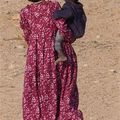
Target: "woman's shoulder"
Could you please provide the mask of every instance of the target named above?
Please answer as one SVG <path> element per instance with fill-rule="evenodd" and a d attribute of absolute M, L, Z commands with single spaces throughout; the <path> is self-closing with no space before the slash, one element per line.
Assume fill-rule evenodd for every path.
<path fill-rule="evenodd" d="M 61 8 L 60 7 L 59 1 L 58 3 L 56 0 L 49 0 L 47 1 L 46 1 L 42 4 L 45 5 L 48 7 L 47 5 L 51 6 L 53 9 Z M 30 12 L 30 11 L 34 6 L 34 4 L 32 4 L 28 5 L 30 4 L 27 5 L 23 8 L 20 10 L 20 14 L 28 15 Z"/>
<path fill-rule="evenodd" d="M 56 0 L 50 0 L 50 1 L 56 9 L 56 7 L 60 7 L 60 5 L 58 1 Z"/>
<path fill-rule="evenodd" d="M 28 5 L 26 6 L 20 10 L 20 13 L 23 14 L 28 14 L 29 13 L 30 5 Z"/>

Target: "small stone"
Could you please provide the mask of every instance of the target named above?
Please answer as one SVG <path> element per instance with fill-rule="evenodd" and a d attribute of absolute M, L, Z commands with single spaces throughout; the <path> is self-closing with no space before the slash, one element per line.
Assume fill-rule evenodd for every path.
<path fill-rule="evenodd" d="M 114 73 L 117 73 L 117 71 L 112 69 L 110 71 Z"/>
<path fill-rule="evenodd" d="M 7 12 L 8 15 L 12 13 L 8 12 Z"/>
<path fill-rule="evenodd" d="M 8 1 L 5 1 L 5 3 L 8 3 Z"/>
<path fill-rule="evenodd" d="M 24 47 L 23 45 L 19 45 L 17 46 L 16 47 L 16 48 L 21 49 L 25 48 Z"/>
<path fill-rule="evenodd" d="M 15 88 L 15 86 L 10 86 L 11 88 Z"/>
<path fill-rule="evenodd" d="M 26 55 L 25 53 L 24 57 L 28 56 Z"/>
<path fill-rule="evenodd" d="M 100 35 L 97 35 L 96 38 L 99 39 L 100 37 Z"/>
<path fill-rule="evenodd" d="M 15 14 L 17 15 L 12 16 L 12 20 L 18 20 L 19 18 L 19 14 Z"/>
<path fill-rule="evenodd" d="M 117 73 L 116 69 L 115 71 L 114 69 L 113 73 Z"/>
<path fill-rule="evenodd" d="M 86 67 L 89 65 L 87 64 L 82 65 L 85 67 Z"/>

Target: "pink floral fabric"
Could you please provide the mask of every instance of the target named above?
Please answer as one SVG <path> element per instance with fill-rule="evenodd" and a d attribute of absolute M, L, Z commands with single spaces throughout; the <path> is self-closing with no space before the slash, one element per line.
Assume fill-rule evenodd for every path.
<path fill-rule="evenodd" d="M 25 39 L 28 45 L 26 62 L 24 78 L 24 86 L 22 103 L 23 111 L 23 120 L 83 120 L 82 112 L 78 109 L 79 98 L 78 93 L 78 89 L 76 84 L 77 76 L 77 60 L 76 55 L 73 48 L 72 49 L 71 43 L 74 42 L 70 30 L 68 30 L 64 20 L 63 19 L 57 20 L 58 21 L 52 19 L 52 16 L 55 10 L 59 9 L 60 7 L 59 3 L 55 2 L 47 1 L 42 1 L 42 2 L 35 4 L 28 5 L 24 8 L 21 10 L 20 15 L 21 20 L 20 21 L 20 25 L 23 30 Z M 60 62 L 56 67 L 55 65 L 55 61 L 57 58 L 57 54 L 55 50 L 54 49 L 55 37 L 56 31 L 59 29 L 62 34 L 64 35 L 65 39 L 62 45 L 65 55 L 66 55 L 68 60 L 64 62 Z"/>

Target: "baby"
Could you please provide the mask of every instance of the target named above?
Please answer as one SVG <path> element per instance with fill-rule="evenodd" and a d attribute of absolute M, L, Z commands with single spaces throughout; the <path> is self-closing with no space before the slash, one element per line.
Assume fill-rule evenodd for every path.
<path fill-rule="evenodd" d="M 78 39 L 76 38 L 81 38 L 84 34 L 85 33 L 86 21 L 87 19 L 84 11 L 83 6 L 80 2 L 77 1 L 79 0 L 65 0 L 65 3 L 60 10 L 58 10 L 54 13 L 53 18 L 57 20 L 57 19 L 61 19 L 61 18 L 65 19 L 66 22 L 68 26 L 68 29 L 71 29 L 72 35 L 73 33 L 73 38 Z M 55 64 L 56 64 L 60 61 L 66 61 L 67 59 L 67 58 L 64 54 L 61 46 L 62 42 L 64 39 L 64 37 L 60 34 L 59 29 L 56 34 L 55 43 L 55 49 L 58 53 L 58 57 L 60 57 L 56 60 Z"/>

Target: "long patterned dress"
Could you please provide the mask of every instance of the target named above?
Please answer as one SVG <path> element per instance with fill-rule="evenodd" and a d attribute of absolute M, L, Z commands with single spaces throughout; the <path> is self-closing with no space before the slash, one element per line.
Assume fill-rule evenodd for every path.
<path fill-rule="evenodd" d="M 77 60 L 76 55 L 71 45 L 72 42 L 74 42 L 70 30 L 68 30 L 64 20 L 62 19 L 58 20 L 54 20 L 53 21 L 52 16 L 55 11 L 56 10 L 60 9 L 60 7 L 59 3 L 55 2 L 47 1 L 41 1 L 40 3 L 28 5 L 24 8 L 21 10 L 20 15 L 21 20 L 20 21 L 20 25 L 23 30 L 25 39 L 28 45 L 26 62 L 24 78 L 24 86 L 22 103 L 23 111 L 23 119 L 26 120 L 83 120 L 82 112 L 79 110 L 77 110 L 79 101 L 78 90 L 76 83 L 77 75 Z M 55 65 L 55 61 L 57 58 L 57 54 L 55 50 L 54 51 L 55 36 L 56 32 L 59 28 L 60 31 L 63 35 L 65 39 L 62 45 L 64 52 L 67 57 L 67 61 L 63 62 L 59 62 L 56 67 Z"/>

